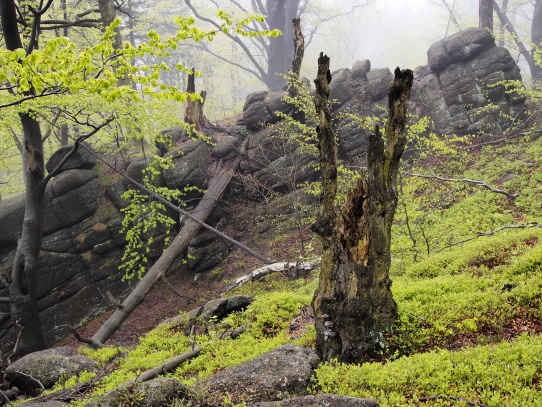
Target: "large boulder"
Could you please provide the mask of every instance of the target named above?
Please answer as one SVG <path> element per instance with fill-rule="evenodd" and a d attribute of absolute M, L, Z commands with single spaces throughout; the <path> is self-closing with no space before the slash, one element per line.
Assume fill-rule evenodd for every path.
<path fill-rule="evenodd" d="M 75 354 L 77 352 L 68 347 L 60 347 L 32 353 L 25 356 L 15 362 L 6 368 L 6 374 L 5 378 L 22 391 L 27 393 L 31 393 L 42 386 L 45 388 L 50 388 L 62 377 L 67 378 L 85 371 L 96 371 L 95 362 L 83 356 Z"/>
<path fill-rule="evenodd" d="M 208 184 L 208 177 L 207 170 L 209 163 L 209 157 L 210 149 L 208 145 L 201 140 L 197 140 L 189 142 L 181 147 L 166 154 L 166 157 L 171 157 L 175 166 L 163 172 L 164 180 L 167 187 L 180 190 L 190 186 L 199 188 L 206 189 Z"/>
<path fill-rule="evenodd" d="M 189 394 L 188 390 L 183 384 L 176 380 L 171 378 L 157 378 L 141 383 L 136 383 L 130 386 L 120 387 L 105 394 L 94 398 L 84 404 L 84 407 L 112 407 L 127 406 L 150 407 L 160 407 L 172 405 L 175 402 L 187 398 Z"/>
<path fill-rule="evenodd" d="M 224 370 L 200 382 L 198 387 L 203 399 L 199 406 L 219 406 L 226 395 L 234 404 L 244 402 L 248 404 L 263 401 L 270 401 L 281 400 L 292 395 L 306 395 L 312 373 L 319 360 L 315 351 L 289 344 L 277 348 L 245 363 Z"/>
<path fill-rule="evenodd" d="M 253 297 L 242 295 L 237 295 L 229 298 L 220 298 L 209 301 L 201 307 L 195 308 L 186 313 L 166 320 L 161 323 L 161 325 L 166 325 L 172 328 L 186 328 L 188 324 L 195 319 L 198 318 L 205 322 L 212 318 L 219 321 L 231 313 L 245 309 L 249 305 L 253 302 Z"/>
<path fill-rule="evenodd" d="M 78 148 L 62 166 L 59 173 L 73 169 L 93 169 L 96 164 L 97 160 L 90 145 L 87 143 L 83 143 L 83 145 L 78 147 Z M 68 145 L 62 147 L 54 152 L 45 165 L 47 172 L 50 173 L 57 167 L 67 154 L 73 149 L 73 145 Z"/>

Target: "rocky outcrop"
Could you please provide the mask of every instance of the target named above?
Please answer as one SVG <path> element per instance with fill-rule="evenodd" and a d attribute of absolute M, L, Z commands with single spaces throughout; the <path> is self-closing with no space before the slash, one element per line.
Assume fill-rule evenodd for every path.
<path fill-rule="evenodd" d="M 518 92 L 506 92 L 504 81 L 521 81 L 520 71 L 515 61 L 507 50 L 496 45 L 492 36 L 486 29 L 470 28 L 446 38 L 432 45 L 428 52 L 428 66 L 417 68 L 415 72 L 415 85 L 413 91 L 413 100 L 416 105 L 416 114 L 427 115 L 433 119 L 437 131 L 444 134 L 457 133 L 461 134 L 486 132 L 501 133 L 504 126 L 508 125 L 526 99 Z"/>
<path fill-rule="evenodd" d="M 270 401 L 281 400 L 292 395 L 307 395 L 311 375 L 319 360 L 315 351 L 292 345 L 284 345 L 266 353 L 261 356 L 231 368 L 226 369 L 202 381 L 197 387 L 203 399 L 199 405 L 208 407 L 221 405 L 224 397 L 228 396 L 233 404 L 245 402 L 248 404 L 263 401 Z"/>
<path fill-rule="evenodd" d="M 438 134 L 448 134 L 501 133 L 521 109 L 525 100 L 520 93 L 505 89 L 504 81 L 521 83 L 520 71 L 510 53 L 505 49 L 497 46 L 492 36 L 485 29 L 471 28 L 448 37 L 432 45 L 428 52 L 428 65 L 416 68 L 411 96 L 411 111 L 420 117 L 429 116 L 434 124 L 430 130 Z M 347 160 L 358 160 L 366 152 L 368 135 L 373 127 L 361 128 L 357 121 L 344 113 L 352 113 L 362 118 L 375 117 L 383 118 L 387 110 L 387 92 L 394 75 L 388 68 L 372 68 L 368 59 L 355 62 L 351 69 L 342 69 L 332 72 L 331 93 L 329 98 L 336 102 L 332 105 L 339 142 L 338 151 L 341 158 Z M 274 129 L 262 129 L 264 124 L 276 123 L 278 116 L 272 114 L 273 108 L 287 114 L 292 110 L 290 105 L 276 103 L 284 93 L 259 92 L 248 96 L 244 109 L 244 122 L 254 133 L 251 137 L 249 155 L 252 160 L 252 167 L 245 165 L 245 170 L 252 171 L 258 181 L 276 190 L 285 190 L 285 183 L 280 178 L 281 171 L 300 183 L 314 175 L 307 163 L 315 158 L 298 156 L 296 163 L 292 158 L 297 152 L 276 146 Z"/>
<path fill-rule="evenodd" d="M 31 394 L 37 389 L 40 393 L 42 385 L 46 389 L 52 387 L 61 377 L 68 378 L 84 371 L 96 371 L 95 362 L 83 356 L 79 355 L 71 348 L 63 347 L 61 348 L 55 348 L 29 354 L 18 360 L 6 368 L 5 377 L 12 385 L 18 387 L 22 392 Z"/>
<path fill-rule="evenodd" d="M 46 345 L 51 346 L 70 333 L 67 325 L 78 326 L 84 321 L 94 318 L 113 306 L 108 293 L 117 299 L 123 299 L 133 286 L 135 280 L 124 281 L 122 272 L 118 270 L 124 250 L 125 236 L 121 233 L 123 214 L 119 211 L 130 203 L 121 195 L 132 186 L 119 177 L 105 176 L 100 179 L 94 166 L 96 162 L 95 156 L 82 149 L 69 159 L 59 174 L 51 180 L 45 191 L 45 212 L 42 248 L 39 259 L 40 279 L 38 287 L 40 318 Z M 205 190 L 209 179 L 208 168 L 212 158 L 211 149 L 204 141 L 185 141 L 180 146 L 168 153 L 175 165 L 155 180 L 156 184 L 181 189 L 189 185 Z M 0 276 L 9 281 L 17 240 L 20 235 L 24 213 L 24 196 L 0 201 L 0 222 L 2 229 L 0 236 Z M 231 247 L 203 229 L 189 245 L 187 252 L 192 255 L 187 263 L 180 258 L 177 266 L 194 273 L 204 272 L 214 267 L 226 258 Z M 237 155 L 237 148 L 245 134 L 241 133 L 224 134 L 212 159 L 226 161 Z M 0 307 L 0 341 L 3 352 L 10 352 L 17 331 L 12 328 L 8 307 Z M 163 228 L 153 231 L 154 243 L 150 247 L 148 255 L 151 261 L 161 255 L 162 250 L 159 244 L 165 236 Z M 148 163 L 142 159 L 129 164 L 127 174 L 140 182 Z M 68 146 L 56 151 L 46 165 L 52 171 L 72 147 Z M 218 221 L 222 215 L 219 207 L 210 217 Z M 198 191 L 187 194 L 187 199 L 195 199 L 202 195 Z M 7 288 L 0 288 L 0 297 L 9 296 Z M 176 212 L 170 215 L 182 222 Z"/>

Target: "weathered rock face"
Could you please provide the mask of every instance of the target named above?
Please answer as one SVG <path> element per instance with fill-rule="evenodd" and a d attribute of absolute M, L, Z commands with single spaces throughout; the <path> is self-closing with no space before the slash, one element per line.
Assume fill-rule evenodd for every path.
<path fill-rule="evenodd" d="M 51 346 L 70 332 L 65 324 L 76 326 L 101 314 L 113 306 L 107 296 L 108 291 L 117 299 L 123 299 L 137 281 L 122 281 L 123 273 L 119 270 L 126 238 L 121 234 L 123 214 L 119 211 L 130 203 L 121 196 L 130 187 L 120 178 L 109 180 L 100 180 L 94 166 L 96 159 L 84 149 L 70 158 L 66 164 L 68 168 L 52 179 L 45 191 L 45 212 L 42 248 L 39 259 L 40 279 L 38 288 L 40 317 L 46 345 Z M 173 188 L 183 188 L 188 185 L 206 188 L 208 180 L 208 168 L 210 160 L 210 149 L 204 142 L 184 142 L 180 153 L 176 150 L 171 152 L 176 168 L 166 171 L 159 183 L 164 182 Z M 14 254 L 21 231 L 24 212 L 24 196 L 0 202 L 0 222 L 2 229 L 0 236 L 0 275 L 9 282 Z M 207 271 L 221 262 L 229 254 L 230 247 L 207 232 L 201 230 L 187 249 L 194 257 L 185 268 L 194 273 Z M 3 352 L 10 351 L 16 332 L 12 327 L 7 307 L 0 307 L 0 341 Z M 216 154 L 223 162 L 233 158 L 242 136 L 225 135 Z M 137 180 L 142 180 L 142 171 L 147 164 L 144 160 L 135 160 L 127 169 L 128 175 Z M 72 147 L 67 146 L 55 152 L 47 164 L 47 168 L 54 169 Z M 151 244 L 149 256 L 151 260 L 161 256 L 162 249 Z M 158 244 L 163 238 L 159 229 L 153 237 Z M 0 296 L 8 296 L 7 287 L 0 290 Z M 211 216 L 221 218 L 220 210 Z M 199 193 L 188 197 L 198 197 Z M 104 183 L 111 184 L 105 188 Z"/>
<path fill-rule="evenodd" d="M 203 399 L 199 406 L 219 406 L 227 394 L 233 403 L 247 402 L 247 404 L 263 401 L 281 400 L 291 395 L 306 395 L 311 375 L 319 360 L 315 352 L 311 350 L 292 345 L 284 345 L 264 354 L 257 358 L 231 368 L 226 369 L 201 382 L 200 386 Z"/>
<path fill-rule="evenodd" d="M 501 81 L 521 81 L 520 71 L 507 49 L 497 47 L 491 35 L 485 29 L 471 28 L 455 34 L 432 45 L 428 52 L 428 65 L 415 68 L 415 80 L 411 95 L 411 111 L 420 117 L 429 116 L 434 124 L 432 130 L 438 134 L 499 133 L 520 110 L 525 99 L 517 93 L 506 92 Z M 373 69 L 367 59 L 355 63 L 351 69 L 342 69 L 332 72 L 330 99 L 337 101 L 332 107 L 336 118 L 335 125 L 339 140 L 339 155 L 342 159 L 355 160 L 364 155 L 367 147 L 367 136 L 372 129 L 360 129 L 355 120 L 340 114 L 349 112 L 361 117 L 384 117 L 387 111 L 387 92 L 394 76 L 388 68 Z M 284 181 L 280 179 L 280 171 L 289 174 L 299 182 L 308 179 L 313 175 L 307 166 L 309 157 L 302 158 L 305 162 L 293 164 L 292 156 L 296 152 L 278 148 L 273 140 L 274 130 L 262 129 L 262 123 L 276 123 L 276 115 L 272 115 L 273 107 L 284 113 L 290 112 L 291 106 L 276 103 L 284 93 L 269 94 L 260 92 L 248 96 L 244 109 L 244 121 L 248 128 L 256 132 L 251 137 L 250 151 L 253 167 L 246 165 L 245 170 L 253 172 L 259 181 L 277 190 L 284 190 Z"/>
<path fill-rule="evenodd" d="M 118 272 L 124 239 L 120 233 L 122 216 L 118 209 L 105 197 L 100 194 L 100 185 L 97 172 L 90 166 L 95 162 L 84 154 L 76 154 L 67 162 L 69 169 L 63 171 L 50 182 L 45 191 L 45 208 L 43 241 L 39 261 L 40 277 L 38 289 L 40 317 L 46 343 L 49 347 L 69 333 L 66 323 L 76 326 L 83 321 L 101 314 L 111 306 L 105 294 L 109 290 L 114 297 L 124 296 L 132 284 L 122 281 L 122 274 Z M 0 203 L 0 223 L 9 227 L 1 232 L 0 275 L 9 281 L 13 262 L 13 256 L 21 230 L 24 211 L 23 196 Z M 8 351 L 16 333 L 12 327 L 7 307 L 0 307 L 0 342 L 4 351 Z M 58 151 L 52 156 L 53 164 L 47 163 L 47 168 L 54 168 L 62 158 Z M 2 289 L 0 296 L 8 296 L 7 289 Z M 69 147 L 58 150 L 65 154 Z"/>
<path fill-rule="evenodd" d="M 501 133 L 504 125 L 509 124 L 510 119 L 499 113 L 515 116 L 525 99 L 516 93 L 506 93 L 502 81 L 521 81 L 520 71 L 511 55 L 506 49 L 497 47 L 491 34 L 484 29 L 470 28 L 446 38 L 432 45 L 428 52 L 428 67 L 418 67 L 415 72 L 415 83 L 413 91 L 416 114 L 429 116 L 434 120 L 437 131 L 444 134 L 457 133 L 475 133 L 482 132 Z M 490 104 L 496 107 L 491 109 Z"/>

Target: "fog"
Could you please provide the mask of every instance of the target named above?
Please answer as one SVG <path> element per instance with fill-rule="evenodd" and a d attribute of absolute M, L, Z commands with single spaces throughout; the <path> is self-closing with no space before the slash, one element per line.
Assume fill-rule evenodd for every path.
<path fill-rule="evenodd" d="M 413 68 L 427 63 L 427 49 L 434 42 L 458 30 L 449 20 L 449 14 L 440 0 L 375 0 L 367 6 L 358 9 L 353 13 L 340 18 L 323 25 L 316 41 L 310 47 L 321 47 L 335 62 L 335 68 L 351 66 L 358 59 L 369 59 L 373 67 L 388 67 L 393 70 L 396 66 L 403 68 Z M 477 2 L 463 2 L 462 6 L 458 0 L 455 5 L 460 23 L 463 27 L 477 26 Z M 343 3 L 342 8 L 347 8 L 346 3 L 356 3 L 352 1 Z"/>

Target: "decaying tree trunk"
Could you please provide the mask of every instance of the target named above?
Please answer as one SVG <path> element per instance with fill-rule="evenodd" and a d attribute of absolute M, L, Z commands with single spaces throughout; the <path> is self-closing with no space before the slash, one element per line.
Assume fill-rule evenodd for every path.
<path fill-rule="evenodd" d="M 289 84 L 288 90 L 290 97 L 295 97 L 297 94 L 297 89 L 293 81 L 299 79 L 301 67 L 304 55 L 305 44 L 305 40 L 303 34 L 301 30 L 300 20 L 301 19 L 297 18 L 292 20 L 293 31 L 294 51 L 294 55 L 292 63 L 291 80 Z"/>
<path fill-rule="evenodd" d="M 317 219 L 312 228 L 321 238 L 323 246 L 323 257 L 319 285 L 313 300 L 317 336 L 316 349 L 322 360 L 338 359 L 345 362 L 360 362 L 384 349 L 384 334 L 389 331 L 396 319 L 397 307 L 390 290 L 391 284 L 388 274 L 391 260 L 390 253 L 391 227 L 397 203 L 397 180 L 400 160 L 406 144 L 404 131 L 409 97 L 413 79 L 412 70 L 395 70 L 395 79 L 389 90 L 389 117 L 385 130 L 386 142 L 382 137 L 378 126 L 369 138 L 368 159 L 368 168 L 353 191 L 349 193 L 346 204 L 338 217 L 334 205 L 337 188 L 336 141 L 331 126 L 328 100 L 331 77 L 329 70 L 329 58 L 321 54 L 318 63 L 318 76 L 315 81 L 317 94 L 316 105 L 320 121 L 318 129 L 322 183 L 321 205 Z"/>
<path fill-rule="evenodd" d="M 200 94 L 201 100 L 194 100 L 190 97 L 187 99 L 185 109 L 185 122 L 194 125 L 198 131 L 202 131 L 203 127 L 207 126 L 208 122 L 206 118 L 203 113 L 203 108 L 205 101 L 206 95 L 206 91 L 201 91 Z M 195 69 L 193 68 L 191 73 L 188 78 L 187 90 L 186 91 L 187 93 L 192 95 L 196 93 L 195 86 Z"/>

